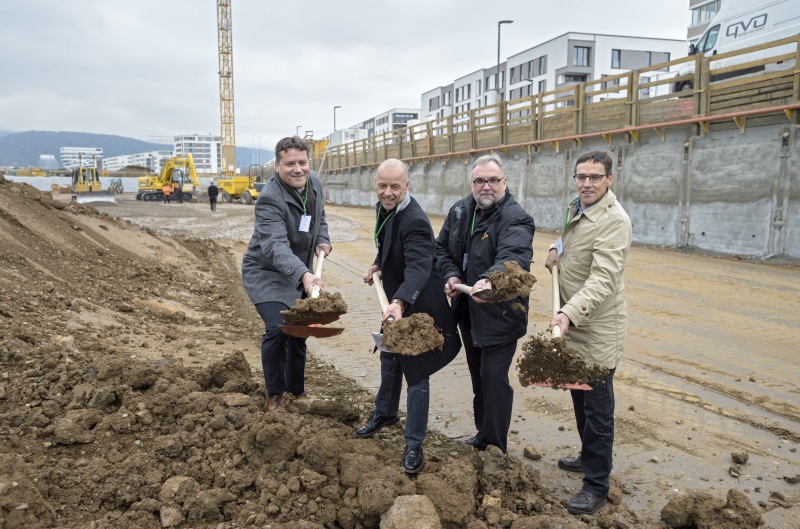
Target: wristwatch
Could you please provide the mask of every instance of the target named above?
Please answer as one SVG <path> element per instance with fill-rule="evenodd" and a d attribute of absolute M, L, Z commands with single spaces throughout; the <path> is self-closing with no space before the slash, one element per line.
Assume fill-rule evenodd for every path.
<path fill-rule="evenodd" d="M 402 299 L 396 298 L 394 299 L 392 299 L 391 303 L 398 304 L 401 308 L 401 313 L 405 311 L 405 303 Z"/>

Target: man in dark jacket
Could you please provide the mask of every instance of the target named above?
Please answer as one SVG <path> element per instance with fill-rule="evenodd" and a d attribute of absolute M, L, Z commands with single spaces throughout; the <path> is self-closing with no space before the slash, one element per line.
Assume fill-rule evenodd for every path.
<path fill-rule="evenodd" d="M 218 188 L 212 180 L 207 191 L 209 199 L 211 212 L 216 210 L 216 205 L 219 192 Z"/>
<path fill-rule="evenodd" d="M 528 295 L 499 303 L 484 303 L 470 296 L 459 295 L 452 286 L 461 282 L 473 285 L 472 293 L 491 288 L 489 274 L 497 270 L 504 271 L 504 262 L 515 261 L 525 270 L 529 271 L 535 227 L 533 220 L 507 191 L 502 159 L 494 155 L 485 155 L 476 159 L 470 172 L 472 194 L 452 206 L 436 241 L 437 264 L 446 282 L 445 289 L 452 302 L 452 308 L 460 329 L 472 382 L 474 419 L 478 434 L 461 442 L 482 450 L 491 443 L 506 452 L 512 410 L 513 392 L 508 375 L 518 339 L 525 335 L 527 328 Z"/>
<path fill-rule="evenodd" d="M 268 398 L 268 412 L 285 412 L 284 393 L 289 392 L 296 398 L 305 398 L 304 375 L 306 356 L 305 339 L 287 336 L 280 331 L 279 326 L 283 321 L 280 311 L 290 308 L 299 297 L 310 295 L 314 284 L 324 289 L 322 279 L 311 272 L 313 258 L 321 252 L 327 256 L 331 250 L 325 213 L 321 181 L 310 169 L 308 144 L 298 136 L 282 138 L 276 145 L 276 173 L 264 186 L 255 205 L 255 222 L 254 231 L 243 258 L 242 269 L 243 286 L 265 324 L 265 333 L 262 338 L 261 355 Z"/>
<path fill-rule="evenodd" d="M 376 398 L 374 411 L 369 421 L 356 431 L 357 436 L 364 438 L 371 437 L 382 428 L 397 423 L 402 380 L 404 374 L 407 382 L 407 419 L 405 429 L 406 446 L 402 463 L 406 473 L 417 474 L 424 465 L 422 446 L 427 428 L 429 404 L 429 376 L 448 364 L 457 354 L 461 346 L 454 320 L 441 286 L 444 281 L 434 263 L 435 243 L 432 227 L 425 213 L 417 202 L 408 194 L 409 180 L 407 166 L 397 159 L 388 159 L 379 165 L 375 179 L 378 198 L 374 236 L 378 255 L 363 280 L 372 285 L 374 274 L 379 271 L 387 297 L 391 302 L 382 315 L 383 322 L 390 318 L 398 320 L 416 313 L 428 313 L 443 334 L 445 341 L 443 347 L 412 356 L 381 352 L 381 383 Z"/>

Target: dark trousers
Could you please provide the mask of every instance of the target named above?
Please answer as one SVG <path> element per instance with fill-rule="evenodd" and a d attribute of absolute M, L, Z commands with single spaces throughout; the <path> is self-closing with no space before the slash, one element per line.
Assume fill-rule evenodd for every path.
<path fill-rule="evenodd" d="M 475 347 L 472 340 L 470 326 L 462 321 L 459 325 L 464 346 L 472 383 L 474 420 L 479 440 L 499 447 L 503 452 L 507 452 L 507 437 L 511 422 L 513 398 L 514 391 L 509 382 L 509 370 L 516 350 L 517 340 L 498 345 Z"/>
<path fill-rule="evenodd" d="M 581 454 L 582 468 L 584 475 L 583 488 L 598 496 L 607 496 L 609 489 L 609 477 L 612 467 L 612 452 L 614 436 L 614 415 L 615 405 L 613 385 L 613 376 L 616 369 L 611 369 L 610 374 L 597 380 L 589 381 L 592 391 L 570 390 L 578 430 L 582 445 Z"/>
<path fill-rule="evenodd" d="M 216 210 L 216 208 L 217 197 L 210 198 L 209 199 L 211 212 Z"/>
<path fill-rule="evenodd" d="M 374 417 L 392 417 L 398 415 L 403 376 L 402 367 L 396 354 L 380 352 L 381 366 L 381 384 L 376 395 Z M 407 386 L 407 414 L 405 430 L 405 445 L 418 447 L 422 445 L 426 434 L 429 408 L 429 378 L 425 378 L 412 385 Z"/>
<path fill-rule="evenodd" d="M 261 352 L 261 357 L 266 389 L 269 396 L 282 394 L 288 391 L 295 395 L 299 395 L 304 392 L 304 374 L 306 359 L 306 346 L 305 339 L 288 336 L 281 331 L 278 326 L 284 323 L 280 311 L 289 309 L 284 304 L 277 302 L 263 302 L 255 305 L 265 325 L 265 332 L 262 337 Z"/>

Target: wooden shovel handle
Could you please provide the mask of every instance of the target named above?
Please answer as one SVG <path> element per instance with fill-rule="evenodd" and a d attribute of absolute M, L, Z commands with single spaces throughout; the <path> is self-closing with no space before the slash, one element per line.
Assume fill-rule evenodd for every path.
<path fill-rule="evenodd" d="M 462 293 L 470 295 L 472 287 L 468 285 L 462 283 L 459 283 L 452 285 L 455 290 Z"/>
<path fill-rule="evenodd" d="M 558 269 L 557 264 L 554 264 L 551 269 L 552 275 L 553 307 L 552 314 L 554 318 L 556 316 L 560 308 L 560 293 L 558 279 Z M 555 326 L 552 330 L 553 337 L 560 337 L 561 335 L 560 326 Z"/>
<path fill-rule="evenodd" d="M 317 257 L 316 265 L 314 269 L 314 275 L 315 275 L 321 278 L 322 274 L 322 268 L 325 256 L 324 251 L 320 251 Z M 315 285 L 312 287 L 311 298 L 316 298 L 319 296 L 320 290 L 319 286 Z"/>
<path fill-rule="evenodd" d="M 381 306 L 382 314 L 388 308 L 389 302 L 383 287 L 381 276 L 380 271 L 373 273 L 373 283 L 375 287 L 379 300 Z"/>

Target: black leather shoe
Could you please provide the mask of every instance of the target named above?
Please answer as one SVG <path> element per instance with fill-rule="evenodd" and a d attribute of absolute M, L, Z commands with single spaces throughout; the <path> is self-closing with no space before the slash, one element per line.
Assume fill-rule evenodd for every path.
<path fill-rule="evenodd" d="M 396 424 L 399 420 L 399 416 L 395 416 L 391 417 L 373 417 L 362 427 L 356 430 L 356 435 L 360 438 L 369 438 L 386 426 L 390 426 Z"/>
<path fill-rule="evenodd" d="M 590 492 L 582 489 L 580 492 L 568 500 L 564 504 L 565 508 L 572 514 L 593 514 L 603 506 L 606 504 L 607 496 L 597 496 Z"/>
<path fill-rule="evenodd" d="M 558 460 L 558 467 L 571 472 L 575 472 L 582 473 L 582 466 L 581 457 L 580 455 L 576 457 L 568 457 L 562 458 Z"/>
<path fill-rule="evenodd" d="M 406 446 L 403 458 L 403 466 L 407 474 L 416 474 L 423 468 L 424 464 L 423 452 L 421 447 L 410 446 Z"/>
<path fill-rule="evenodd" d="M 476 435 L 467 439 L 459 440 L 457 442 L 471 446 L 475 448 L 480 451 L 486 450 L 488 443 L 480 440 Z"/>

